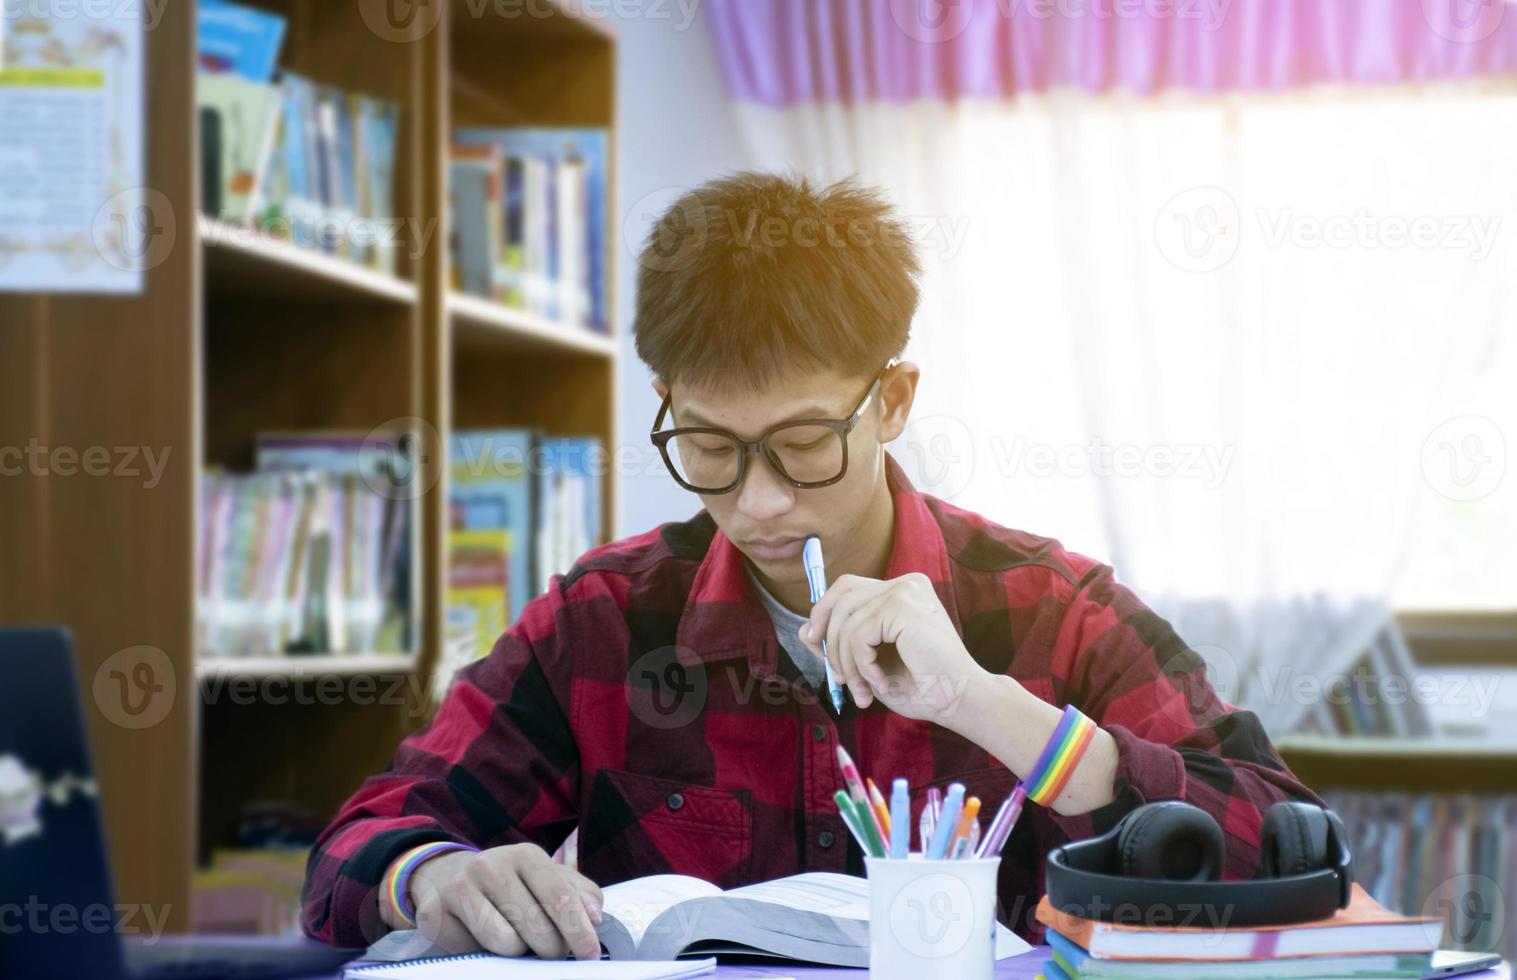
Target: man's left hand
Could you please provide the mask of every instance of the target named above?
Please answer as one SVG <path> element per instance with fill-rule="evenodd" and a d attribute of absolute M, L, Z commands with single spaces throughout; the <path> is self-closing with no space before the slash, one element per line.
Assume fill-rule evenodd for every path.
<path fill-rule="evenodd" d="M 990 675 L 973 660 L 928 578 L 920 573 L 912 573 L 887 581 L 851 575 L 840 576 L 813 607 L 808 623 L 799 630 L 804 644 L 820 657 L 822 636 L 826 638 L 828 656 L 839 680 L 846 684 L 859 708 L 868 707 L 876 697 L 900 715 L 947 725 L 970 683 Z"/>

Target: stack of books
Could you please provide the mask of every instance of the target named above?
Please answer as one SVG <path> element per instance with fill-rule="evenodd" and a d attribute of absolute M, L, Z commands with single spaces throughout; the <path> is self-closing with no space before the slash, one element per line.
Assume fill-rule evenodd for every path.
<path fill-rule="evenodd" d="M 1185 977 L 1231 980 L 1358 978 L 1418 978 L 1426 973 L 1442 936 L 1443 922 L 1433 918 L 1401 916 L 1387 910 L 1356 884 L 1349 905 L 1329 919 L 1289 925 L 1235 928 L 1185 927 L 1155 927 L 1097 921 L 1074 916 L 1054 908 L 1045 895 L 1037 908 L 1037 919 L 1046 927 L 1051 956 L 1043 975 L 1048 980 L 1173 980 Z"/>
<path fill-rule="evenodd" d="M 604 333 L 607 329 L 605 293 L 607 184 L 607 133 L 600 129 L 465 129 L 455 132 L 450 171 L 451 223 L 451 288 L 555 321 Z"/>
<path fill-rule="evenodd" d="M 518 618 L 528 600 L 546 590 L 553 575 L 567 572 L 575 560 L 599 542 L 601 535 L 601 479 L 606 463 L 600 441 L 593 438 L 544 437 L 525 429 L 467 430 L 456 434 L 450 444 L 449 555 L 445 652 L 439 661 L 434 692 L 443 694 L 457 669 L 488 653 L 503 631 Z"/>
<path fill-rule="evenodd" d="M 322 85 L 291 72 L 277 72 L 278 54 L 286 23 L 279 15 L 220 0 L 201 0 L 197 23 L 199 58 L 197 93 L 202 147 L 202 213 L 238 227 L 251 229 L 394 275 L 398 246 L 404 230 L 395 217 L 394 180 L 398 110 L 392 103 Z"/>

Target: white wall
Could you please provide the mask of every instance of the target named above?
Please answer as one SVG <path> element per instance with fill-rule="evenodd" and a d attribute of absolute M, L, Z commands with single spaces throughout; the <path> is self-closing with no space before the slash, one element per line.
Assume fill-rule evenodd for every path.
<path fill-rule="evenodd" d="M 618 112 L 618 201 L 622 224 L 615 301 L 623 348 L 618 411 L 620 443 L 637 451 L 637 466 L 619 466 L 616 536 L 638 534 L 663 521 L 685 519 L 700 509 L 700 500 L 679 488 L 664 470 L 646 436 L 660 404 L 649 386 L 649 372 L 635 354 L 632 332 L 637 266 L 636 253 L 654 218 L 682 192 L 719 175 L 748 166 L 701 6 L 687 25 L 679 3 L 641 5 L 648 15 L 619 17 Z"/>

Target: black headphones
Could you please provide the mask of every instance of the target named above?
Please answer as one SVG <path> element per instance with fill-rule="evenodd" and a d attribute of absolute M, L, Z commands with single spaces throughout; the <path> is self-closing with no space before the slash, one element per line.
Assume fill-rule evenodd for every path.
<path fill-rule="evenodd" d="M 1340 816 L 1306 802 L 1279 802 L 1268 809 L 1261 829 L 1261 862 L 1255 879 L 1219 882 L 1225 854 L 1222 832 L 1210 814 L 1181 800 L 1148 803 L 1135 809 L 1104 835 L 1054 848 L 1047 857 L 1046 878 L 1047 897 L 1054 908 L 1079 917 L 1137 925 L 1252 926 L 1288 924 L 1326 918 L 1347 905 L 1354 879 L 1353 860 Z"/>

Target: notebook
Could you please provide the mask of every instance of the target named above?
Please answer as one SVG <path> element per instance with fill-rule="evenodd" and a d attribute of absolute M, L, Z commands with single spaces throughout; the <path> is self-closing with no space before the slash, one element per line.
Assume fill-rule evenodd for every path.
<path fill-rule="evenodd" d="M 1085 919 L 1054 909 L 1045 894 L 1037 908 L 1036 919 L 1100 959 L 1169 960 L 1254 960 L 1314 956 L 1342 956 L 1377 953 L 1426 954 L 1438 948 L 1444 924 L 1434 917 L 1405 917 L 1387 910 L 1355 883 L 1348 906 L 1330 918 L 1306 923 L 1233 929 L 1198 927 L 1153 928 Z"/>
<path fill-rule="evenodd" d="M 345 980 L 456 980 L 466 977 L 470 980 L 617 980 L 679 980 L 712 972 L 715 968 L 715 958 L 710 958 L 672 962 L 635 961 L 631 962 L 552 960 L 529 958 L 504 958 L 485 953 L 415 960 L 403 963 L 384 963 L 349 967 L 344 973 Z"/>

